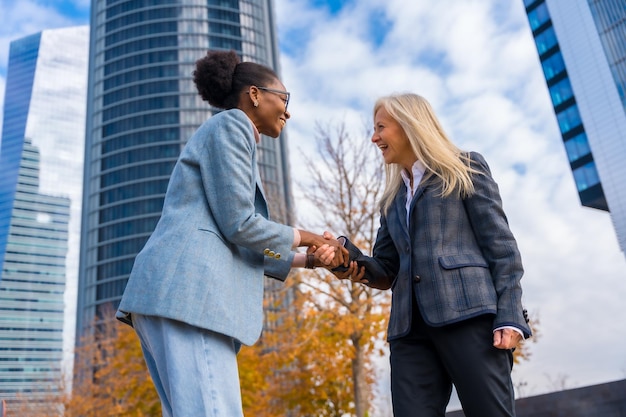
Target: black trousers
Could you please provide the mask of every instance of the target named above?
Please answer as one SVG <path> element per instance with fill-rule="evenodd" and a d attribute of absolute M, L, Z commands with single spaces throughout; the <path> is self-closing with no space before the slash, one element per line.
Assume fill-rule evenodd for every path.
<path fill-rule="evenodd" d="M 452 383 L 455 386 L 466 417 L 515 417 L 514 402 L 514 391 L 511 379 L 513 360 L 512 351 L 494 348 L 492 331 L 493 315 L 483 315 L 454 324 L 441 327 L 432 327 L 425 324 L 414 299 L 413 302 L 412 328 L 407 336 L 390 341 L 391 386 L 394 417 L 443 417 L 452 392 Z"/>

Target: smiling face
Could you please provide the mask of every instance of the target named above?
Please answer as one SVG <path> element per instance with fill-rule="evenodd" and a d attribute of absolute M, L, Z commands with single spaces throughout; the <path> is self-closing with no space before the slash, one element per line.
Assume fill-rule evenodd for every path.
<path fill-rule="evenodd" d="M 375 112 L 374 123 L 374 131 L 371 140 L 381 151 L 386 164 L 396 163 L 402 166 L 410 172 L 413 164 L 417 159 L 415 154 L 404 131 L 398 122 L 390 116 L 386 110 L 382 106 Z"/>
<path fill-rule="evenodd" d="M 287 121 L 291 117 L 287 109 L 288 95 L 284 86 L 280 81 L 275 80 L 271 83 L 263 86 L 257 86 L 255 93 L 255 97 L 259 105 L 254 108 L 253 116 L 253 120 L 259 132 L 268 136 L 275 138 L 279 136 Z M 251 86 L 251 91 L 255 89 Z"/>

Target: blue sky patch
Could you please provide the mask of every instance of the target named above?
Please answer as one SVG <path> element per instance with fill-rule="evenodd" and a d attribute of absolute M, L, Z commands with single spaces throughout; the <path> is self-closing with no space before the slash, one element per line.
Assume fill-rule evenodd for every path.
<path fill-rule="evenodd" d="M 448 76 L 452 71 L 452 67 L 449 62 L 445 51 L 433 48 L 429 48 L 422 51 L 412 59 L 412 63 L 421 67 L 427 67 L 436 71 L 439 76 Z M 409 50 L 408 55 L 414 55 Z"/>
<path fill-rule="evenodd" d="M 88 23 L 90 16 L 90 9 L 89 5 L 83 5 L 83 3 L 69 0 L 45 0 L 38 3 L 40 4 L 55 9 L 62 15 L 63 15 L 70 19 Z"/>
<path fill-rule="evenodd" d="M 383 10 L 373 10 L 368 19 L 368 28 L 370 28 L 370 35 L 369 37 L 373 43 L 376 47 L 380 47 L 384 42 L 386 36 L 392 27 L 392 21 L 388 19 Z"/>
<path fill-rule="evenodd" d="M 334 15 L 338 14 L 346 5 L 350 3 L 350 1 L 340 0 L 310 0 L 310 4 L 316 8 L 324 8 L 330 11 L 331 14 Z"/>
<path fill-rule="evenodd" d="M 525 164 L 523 163 L 514 163 L 512 167 L 514 171 L 520 175 L 520 176 L 524 176 L 526 173 L 527 172 L 527 168 Z"/>

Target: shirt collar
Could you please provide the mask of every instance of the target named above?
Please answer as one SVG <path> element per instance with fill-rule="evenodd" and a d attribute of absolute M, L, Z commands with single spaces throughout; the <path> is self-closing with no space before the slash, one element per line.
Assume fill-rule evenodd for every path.
<path fill-rule="evenodd" d="M 413 185 L 412 190 L 414 191 L 417 187 L 423 176 L 426 168 L 420 160 L 416 160 L 412 167 L 412 171 Z M 407 171 L 403 169 L 401 172 L 401 175 L 407 189 L 411 189 L 411 185 L 410 178 Z"/>

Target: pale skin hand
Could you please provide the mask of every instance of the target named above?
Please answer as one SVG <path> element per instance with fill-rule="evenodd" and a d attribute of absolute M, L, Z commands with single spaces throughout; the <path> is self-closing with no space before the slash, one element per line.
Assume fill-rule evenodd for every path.
<path fill-rule="evenodd" d="M 323 244 L 321 247 L 317 248 L 314 246 L 308 248 L 307 253 L 313 253 L 315 257 L 315 262 L 316 266 L 320 264 L 324 266 L 327 266 L 331 264 L 335 258 L 335 254 L 336 252 L 335 248 L 327 244 Z"/>
<path fill-rule="evenodd" d="M 349 264 L 343 263 L 343 265 L 349 268 L 344 272 L 335 271 L 331 271 L 337 278 L 342 279 L 349 279 L 355 282 L 366 284 L 370 281 L 363 278 L 365 273 L 365 267 L 359 267 L 356 261 L 350 261 Z M 323 233 L 323 237 L 328 240 L 333 240 L 336 238 L 330 232 L 326 231 Z M 341 262 L 338 262 L 337 265 L 330 267 L 333 268 L 342 264 Z M 346 261 L 348 258 L 346 255 Z"/>
<path fill-rule="evenodd" d="M 508 328 L 503 328 L 505 329 L 496 330 L 493 335 L 493 346 L 499 349 L 510 349 L 515 348 L 522 338 L 520 334 L 516 331 Z"/>
<path fill-rule="evenodd" d="M 312 246 L 307 249 L 307 254 L 313 253 L 315 257 L 315 266 L 322 266 L 326 268 L 334 268 L 344 263 L 343 256 L 335 256 L 338 254 L 342 255 L 342 252 L 336 250 L 336 248 L 327 244 L 324 244 L 318 248 L 316 246 Z"/>
<path fill-rule="evenodd" d="M 335 253 L 334 257 L 330 261 L 327 259 L 325 260 L 330 262 L 329 264 L 321 263 L 325 266 L 335 267 L 345 263 L 348 259 L 348 251 L 335 239 L 329 239 L 324 236 L 317 235 L 307 231 L 299 230 L 301 238 L 300 246 L 308 246 L 307 253 L 314 253 L 323 246 L 327 244 L 334 249 Z"/>

